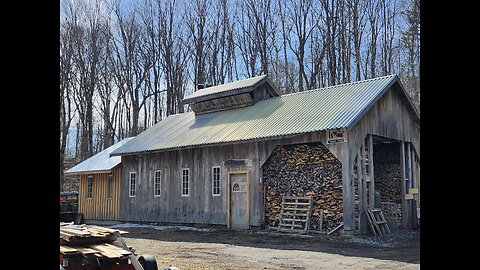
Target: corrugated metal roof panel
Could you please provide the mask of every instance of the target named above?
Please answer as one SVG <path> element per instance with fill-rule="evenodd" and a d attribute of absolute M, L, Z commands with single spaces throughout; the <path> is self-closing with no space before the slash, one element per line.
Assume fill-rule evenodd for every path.
<path fill-rule="evenodd" d="M 112 155 L 116 155 L 179 148 L 200 145 L 222 143 L 297 134 L 339 128 L 348 128 L 355 124 L 363 115 L 397 80 L 397 75 L 389 75 L 389 76 L 302 92 L 275 97 L 266 100 L 260 101 L 252 106 L 196 116 L 191 112 L 170 116 L 142 133 L 123 146 L 112 152 Z"/>
<path fill-rule="evenodd" d="M 105 171 L 111 170 L 121 162 L 121 157 L 110 157 L 110 153 L 116 149 L 122 146 L 132 139 L 134 138 L 132 137 L 126 138 L 119 142 L 107 148 L 93 156 L 87 159 L 66 171 L 64 173 L 71 174 L 82 173 L 86 172 Z"/>

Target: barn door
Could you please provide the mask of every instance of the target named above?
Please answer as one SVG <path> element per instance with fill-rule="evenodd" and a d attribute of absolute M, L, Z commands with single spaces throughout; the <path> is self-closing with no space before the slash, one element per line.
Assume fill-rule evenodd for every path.
<path fill-rule="evenodd" d="M 228 227 L 236 230 L 249 229 L 249 185 L 248 181 L 249 175 L 249 171 L 247 170 L 245 171 L 232 171 L 228 172 L 228 183 L 229 187 L 228 198 L 229 203 L 228 204 Z"/>

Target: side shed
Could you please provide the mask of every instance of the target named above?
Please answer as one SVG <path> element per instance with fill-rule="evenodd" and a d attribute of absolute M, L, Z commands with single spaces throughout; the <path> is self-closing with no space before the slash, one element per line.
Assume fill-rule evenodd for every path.
<path fill-rule="evenodd" d="M 78 212 L 83 214 L 85 220 L 118 220 L 119 214 L 119 206 L 120 198 L 119 194 L 121 171 L 121 157 L 110 157 L 110 153 L 133 138 L 133 137 L 123 140 L 107 148 L 93 156 L 87 159 L 66 171 L 65 174 L 80 175 L 80 180 L 78 204 Z"/>

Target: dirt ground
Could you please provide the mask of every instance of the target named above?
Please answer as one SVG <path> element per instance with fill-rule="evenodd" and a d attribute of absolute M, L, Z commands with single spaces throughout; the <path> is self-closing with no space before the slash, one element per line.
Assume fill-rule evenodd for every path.
<path fill-rule="evenodd" d="M 343 236 L 310 235 L 306 236 L 286 235 L 274 232 L 256 231 L 239 232 L 220 228 L 208 231 L 182 231 L 174 229 L 157 230 L 153 228 L 121 228 L 129 232 L 124 237 L 127 244 L 134 247 L 139 255 L 150 254 L 156 257 L 159 269 L 163 269 L 169 266 L 174 266 L 184 270 L 210 269 L 214 270 L 237 269 L 375 269 L 420 269 L 420 232 L 401 232 L 393 235 L 380 237 L 364 236 L 347 237 Z"/>

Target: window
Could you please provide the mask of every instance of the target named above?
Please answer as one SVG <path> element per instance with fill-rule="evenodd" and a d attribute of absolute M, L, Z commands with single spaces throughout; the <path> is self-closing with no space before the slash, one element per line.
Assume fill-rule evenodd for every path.
<path fill-rule="evenodd" d="M 189 168 L 185 168 L 187 169 L 182 169 L 182 186 L 181 195 L 184 196 L 188 196 L 189 194 Z"/>
<path fill-rule="evenodd" d="M 136 174 L 135 172 L 131 172 L 130 175 L 129 193 L 129 197 L 135 197 L 136 193 Z"/>
<path fill-rule="evenodd" d="M 113 175 L 108 175 L 107 188 L 107 198 L 112 198 L 113 186 Z"/>
<path fill-rule="evenodd" d="M 213 167 L 212 168 L 212 192 L 213 196 L 220 196 L 220 167 L 216 166 L 215 166 Z"/>
<path fill-rule="evenodd" d="M 93 176 L 88 176 L 87 179 L 87 199 L 92 199 L 93 197 Z"/>
<path fill-rule="evenodd" d="M 161 171 L 159 170 L 155 171 L 154 172 L 154 197 L 159 197 L 161 193 L 160 187 L 161 179 Z"/>

